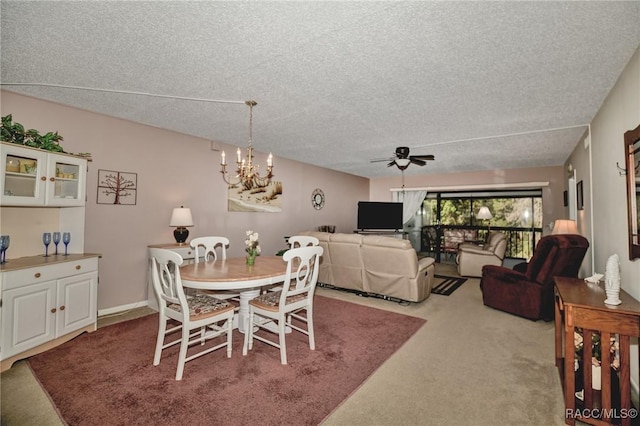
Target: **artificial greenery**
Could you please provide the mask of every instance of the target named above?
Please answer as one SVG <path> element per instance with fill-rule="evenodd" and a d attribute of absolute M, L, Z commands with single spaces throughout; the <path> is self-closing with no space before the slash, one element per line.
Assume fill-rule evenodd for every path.
<path fill-rule="evenodd" d="M 63 148 L 59 145 L 59 141 L 63 141 L 63 137 L 56 132 L 49 132 L 42 136 L 37 130 L 33 129 L 25 130 L 23 125 L 12 120 L 12 115 L 10 114 L 1 118 L 0 136 L 0 140 L 30 147 L 56 152 L 64 152 Z"/>

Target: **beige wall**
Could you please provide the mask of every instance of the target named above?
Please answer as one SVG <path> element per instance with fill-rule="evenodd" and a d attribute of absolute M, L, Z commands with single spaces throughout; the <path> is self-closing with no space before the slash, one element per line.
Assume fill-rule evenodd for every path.
<path fill-rule="evenodd" d="M 576 223 L 580 234 L 584 236 L 589 240 L 590 246 L 582 265 L 580 272 L 580 276 L 591 276 L 594 272 L 593 260 L 594 254 L 593 221 L 592 220 L 593 204 L 592 190 L 591 153 L 591 146 L 590 137 L 588 131 L 582 140 L 578 142 L 571 155 L 564 165 L 564 177 L 565 189 L 567 189 L 568 182 L 571 175 L 575 175 L 575 180 L 576 184 L 582 181 L 583 191 L 583 203 L 584 209 L 576 211 Z M 565 217 L 569 218 L 568 207 L 565 211 Z"/>
<path fill-rule="evenodd" d="M 571 164 L 576 170 L 577 181 L 584 180 L 584 191 L 585 211 L 578 211 L 578 223 L 581 230 L 590 233 L 592 272 L 604 273 L 607 260 L 612 254 L 618 254 L 620 261 L 621 287 L 636 299 L 640 299 L 640 260 L 629 260 L 626 188 L 626 177 L 620 174 L 617 165 L 625 166 L 624 132 L 640 125 L 640 47 L 635 53 L 606 99 L 590 125 L 590 133 L 585 140 L 579 142 L 565 165 Z M 638 364 L 631 362 L 631 378 L 638 377 Z M 638 359 L 638 346 L 633 344 L 630 359 Z M 638 395 L 638 382 L 632 379 L 633 394 Z"/>
<path fill-rule="evenodd" d="M 640 260 L 629 261 L 627 221 L 626 176 L 621 176 L 615 164 L 625 165 L 623 133 L 640 125 L 640 47 L 623 72 L 601 107 L 591 124 L 592 195 L 594 240 L 594 265 L 596 271 L 604 273 L 607 258 L 613 254 L 618 254 L 620 262 L 622 288 L 639 300 L 640 298 Z"/>
<path fill-rule="evenodd" d="M 428 188 L 443 188 L 450 187 L 512 184 L 532 182 L 548 182 L 549 186 L 543 188 L 542 194 L 543 200 L 543 223 L 545 227 L 543 233 L 550 233 L 549 223 L 565 217 L 563 202 L 564 183 L 562 166 L 552 167 L 532 168 L 470 172 L 450 174 L 432 174 L 405 176 L 404 183 L 406 189 L 427 187 Z M 370 199 L 376 201 L 391 201 L 391 188 L 402 188 L 401 176 L 371 179 L 370 188 Z M 446 159 L 438 159 L 438 161 L 446 161 Z"/>
<path fill-rule="evenodd" d="M 273 254 L 286 245 L 283 237 L 304 230 L 311 230 L 320 225 L 336 225 L 338 232 L 350 232 L 356 227 L 357 201 L 368 199 L 369 179 L 362 178 L 276 157 L 274 171 L 276 179 L 283 182 L 283 212 L 276 213 L 227 212 L 226 187 L 219 173 L 220 152 L 213 152 L 209 141 L 163 130 L 2 91 L 1 105 L 2 115 L 12 114 L 14 121 L 41 131 L 57 130 L 64 138 L 62 145 L 67 152 L 92 152 L 93 160 L 89 165 L 87 188 L 86 224 L 84 251 L 101 253 L 98 307 L 102 311 L 146 301 L 147 244 L 174 242 L 173 231 L 168 225 L 172 209 L 181 205 L 192 208 L 195 224 L 190 230 L 190 237 L 215 234 L 227 236 L 231 242 L 228 254 L 232 256 L 244 255 L 245 230 L 252 229 L 260 233 L 260 243 L 265 254 Z M 138 196 L 136 206 L 115 206 L 96 203 L 97 169 L 138 173 Z M 321 188 L 327 197 L 324 209 L 315 210 L 310 201 L 314 188 Z M 3 217 L 3 230 L 30 226 L 28 219 L 22 223 L 5 223 Z M 38 237 L 31 245 L 32 254 L 40 254 L 44 249 Z M 266 155 L 259 152 L 255 156 L 259 164 L 266 163 Z M 12 244 L 25 245 L 13 231 Z M 222 149 L 232 153 L 237 146 L 220 145 Z M 260 148 L 260 141 L 255 141 L 256 148 Z M 239 141 L 241 148 L 247 143 Z"/>

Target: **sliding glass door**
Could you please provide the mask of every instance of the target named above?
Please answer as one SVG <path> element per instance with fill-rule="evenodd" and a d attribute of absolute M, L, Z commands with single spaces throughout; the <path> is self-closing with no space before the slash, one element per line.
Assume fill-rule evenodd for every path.
<path fill-rule="evenodd" d="M 423 202 L 422 207 L 416 213 L 416 218 L 411 222 L 415 225 L 405 231 L 416 233 L 416 225 L 420 223 L 420 238 L 410 238 L 417 251 L 435 258 L 437 262 L 445 261 L 454 262 L 458 244 L 469 241 L 480 244 L 484 241 L 491 230 L 506 233 L 508 243 L 507 257 L 522 259 L 527 259 L 532 255 L 534 246 L 542 235 L 542 201 L 541 190 L 521 190 L 519 191 L 504 191 L 428 193 Z M 476 217 L 481 207 L 487 207 L 491 214 L 491 219 L 481 219 Z"/>

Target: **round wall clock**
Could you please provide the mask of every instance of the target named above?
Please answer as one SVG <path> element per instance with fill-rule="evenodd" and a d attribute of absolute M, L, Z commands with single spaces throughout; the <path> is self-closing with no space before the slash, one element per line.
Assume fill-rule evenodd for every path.
<path fill-rule="evenodd" d="M 312 204 L 315 209 L 318 210 L 323 208 L 325 201 L 325 197 L 324 192 L 320 189 L 315 189 L 312 194 Z"/>

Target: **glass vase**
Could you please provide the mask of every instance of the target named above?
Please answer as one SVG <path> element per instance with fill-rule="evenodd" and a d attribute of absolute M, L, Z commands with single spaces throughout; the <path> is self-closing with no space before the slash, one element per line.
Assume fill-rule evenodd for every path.
<path fill-rule="evenodd" d="M 252 266 L 255 264 L 256 256 L 255 254 L 247 254 L 246 259 L 246 265 L 251 266 Z"/>

